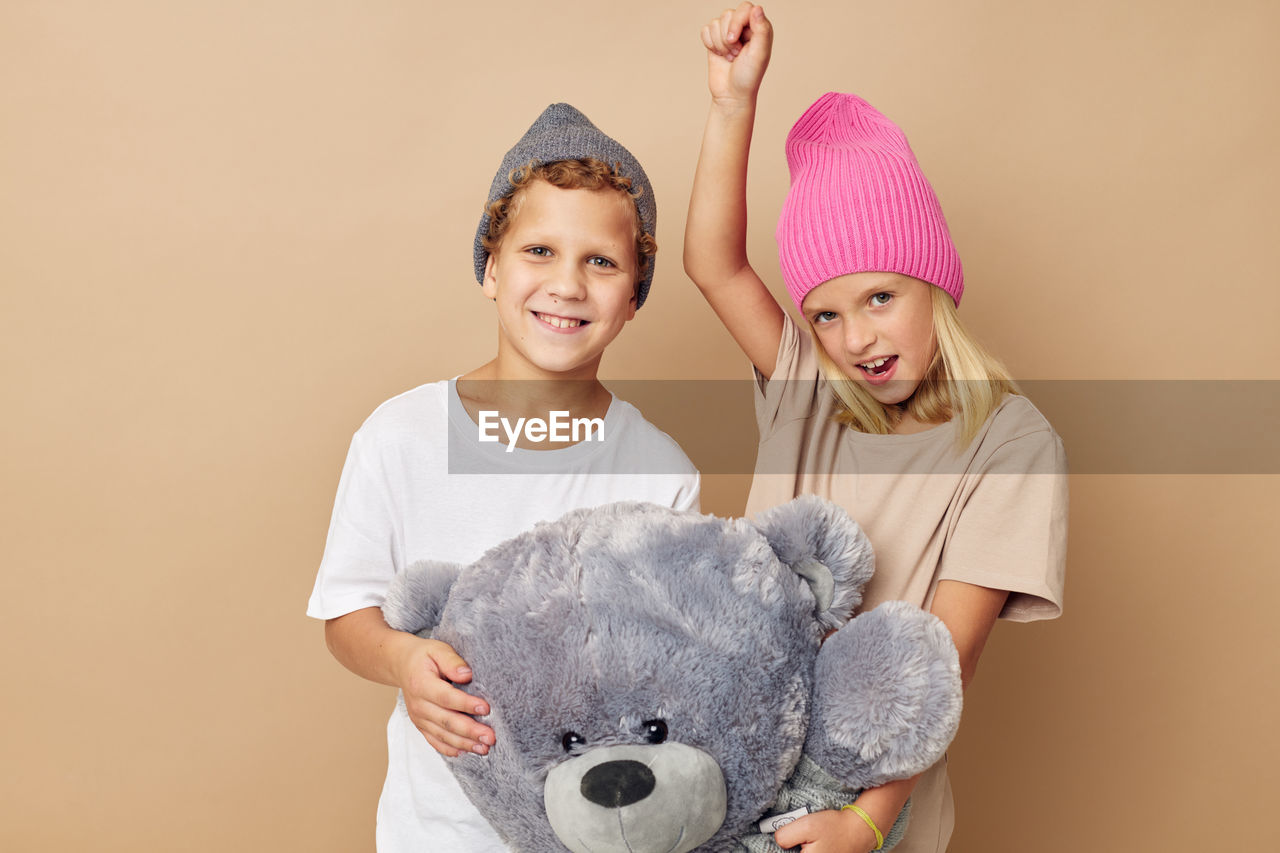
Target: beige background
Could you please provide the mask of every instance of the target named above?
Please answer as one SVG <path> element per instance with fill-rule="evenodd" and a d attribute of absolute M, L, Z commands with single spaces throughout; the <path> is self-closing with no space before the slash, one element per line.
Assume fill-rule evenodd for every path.
<path fill-rule="evenodd" d="M 351 677 L 325 653 L 320 626 L 303 615 L 348 437 L 375 405 L 400 390 L 474 367 L 493 351 L 492 310 L 471 281 L 470 238 L 499 157 L 549 101 L 573 101 L 645 162 L 660 199 L 659 264 L 652 299 L 605 359 L 611 378 L 742 377 L 742 360 L 679 269 L 682 223 L 706 102 L 698 27 L 719 8 L 681 0 L 629 4 L 492 0 L 486 3 L 122 0 L 110 3 L 5 0 L 0 6 L 0 437 L 3 693 L 0 849 L 19 851 L 369 850 L 391 692 Z M 1023 379 L 1280 379 L 1280 291 L 1273 261 L 1280 185 L 1275 4 L 1190 2 L 839 2 L 770 6 L 779 36 L 761 107 L 751 178 L 751 256 L 781 294 L 771 230 L 787 181 L 780 147 L 791 121 L 821 92 L 857 90 L 904 125 L 939 192 L 967 266 L 963 317 Z M 951 757 L 960 806 L 955 851 L 1275 849 L 1277 657 L 1277 476 L 1074 476 L 1067 616 L 1055 623 L 997 628 Z M 717 475 L 706 482 L 705 509 L 740 513 L 747 478 Z M 1215 430 L 1218 414 L 1187 405 L 1195 430 Z"/>

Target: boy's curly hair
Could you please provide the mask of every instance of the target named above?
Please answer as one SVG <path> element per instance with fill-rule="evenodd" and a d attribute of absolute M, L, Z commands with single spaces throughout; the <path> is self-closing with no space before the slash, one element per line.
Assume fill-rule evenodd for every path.
<path fill-rule="evenodd" d="M 524 189 L 534 180 L 543 180 L 560 189 L 585 189 L 592 190 L 611 189 L 625 194 L 629 200 L 634 199 L 631 179 L 619 174 L 619 164 L 610 165 L 596 158 L 588 158 L 560 160 L 539 164 L 531 163 L 512 170 L 509 177 L 514 190 L 488 205 L 489 222 L 487 231 L 481 241 L 485 250 L 491 254 L 495 253 L 513 216 L 518 212 Z M 637 262 L 636 279 L 637 289 L 658 249 L 654 235 L 644 232 L 638 209 L 632 203 L 635 220 L 635 247 Z"/>

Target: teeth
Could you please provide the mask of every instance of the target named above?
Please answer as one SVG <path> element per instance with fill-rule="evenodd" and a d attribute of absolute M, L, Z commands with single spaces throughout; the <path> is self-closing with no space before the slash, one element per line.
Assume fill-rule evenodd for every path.
<path fill-rule="evenodd" d="M 883 365 L 888 361 L 888 357 L 884 357 L 867 363 L 863 363 L 858 366 L 868 369 L 874 369 Z"/>
<path fill-rule="evenodd" d="M 581 325 L 582 321 L 577 319 L 558 317 L 557 316 L 538 313 L 537 316 L 543 321 L 559 328 L 573 328 Z"/>

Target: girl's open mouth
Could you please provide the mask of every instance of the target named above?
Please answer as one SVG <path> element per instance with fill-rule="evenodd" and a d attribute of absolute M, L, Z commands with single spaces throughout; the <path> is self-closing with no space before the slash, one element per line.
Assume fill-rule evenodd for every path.
<path fill-rule="evenodd" d="M 893 368 L 899 356 L 894 355 L 876 359 L 870 362 L 858 364 L 857 367 L 864 372 L 864 374 L 871 378 L 881 378 L 886 377 Z"/>

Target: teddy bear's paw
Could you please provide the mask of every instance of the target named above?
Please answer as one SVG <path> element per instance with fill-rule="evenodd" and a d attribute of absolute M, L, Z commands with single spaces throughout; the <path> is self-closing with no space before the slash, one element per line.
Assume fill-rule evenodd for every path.
<path fill-rule="evenodd" d="M 678 742 L 653 745 L 622 745 L 596 748 L 559 764 L 549 772 L 544 789 L 546 813 L 553 830 L 571 853 L 602 853 L 625 850 L 634 853 L 687 853 L 714 836 L 725 820 L 727 805 L 726 782 L 717 762 L 708 753 Z"/>
<path fill-rule="evenodd" d="M 938 618 L 906 602 L 891 601 L 855 618 L 825 642 L 816 661 L 813 719 L 805 752 L 844 783 L 861 789 L 922 772 L 941 758 L 959 726 L 962 696 L 958 655 L 948 630 Z"/>

